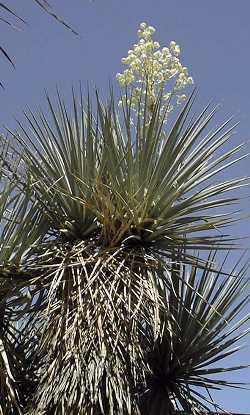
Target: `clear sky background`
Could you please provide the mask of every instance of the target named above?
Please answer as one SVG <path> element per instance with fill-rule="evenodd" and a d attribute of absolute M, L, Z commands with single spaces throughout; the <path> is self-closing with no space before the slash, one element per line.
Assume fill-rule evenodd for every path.
<path fill-rule="evenodd" d="M 70 91 L 72 84 L 77 85 L 80 79 L 84 85 L 88 81 L 99 87 L 105 97 L 109 81 L 115 80 L 115 74 L 123 69 L 120 60 L 137 40 L 136 32 L 140 22 L 145 21 L 157 29 L 155 37 L 164 46 L 174 39 L 182 48 L 181 61 L 188 67 L 199 89 L 198 107 L 204 105 L 210 100 L 223 104 L 218 121 L 233 114 L 240 123 L 232 144 L 250 140 L 250 0 L 188 0 L 122 0 L 50 0 L 55 9 L 79 32 L 79 37 L 74 35 L 43 12 L 30 0 L 8 0 L 9 6 L 14 8 L 18 14 L 26 18 L 28 25 L 22 27 L 22 31 L 14 31 L 0 23 L 1 43 L 15 60 L 16 70 L 13 70 L 4 58 L 0 56 L 0 79 L 5 85 L 5 90 L 0 92 L 0 131 L 4 131 L 4 125 L 11 127 L 15 126 L 14 118 L 21 118 L 21 112 L 27 105 L 32 108 L 41 106 L 45 108 L 44 90 L 53 96 L 57 85 L 66 98 L 70 99 Z M 250 391 L 228 390 L 214 396 L 227 410 L 250 413 Z M 231 359 L 229 363 L 250 362 L 250 338 L 248 338 L 240 359 Z M 233 170 L 237 176 L 250 175 L 250 158 Z M 244 223 L 235 227 L 234 235 L 249 236 L 250 222 L 247 218 Z M 242 193 L 241 208 L 249 212 L 249 188 Z M 245 372 L 230 378 L 250 382 L 250 369 Z M 249 248 L 249 241 L 245 240 L 243 245 Z M 249 143 L 246 151 L 250 151 Z"/>

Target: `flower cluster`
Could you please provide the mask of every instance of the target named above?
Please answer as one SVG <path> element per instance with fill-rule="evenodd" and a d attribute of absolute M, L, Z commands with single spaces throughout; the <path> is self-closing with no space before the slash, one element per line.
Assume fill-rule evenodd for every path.
<path fill-rule="evenodd" d="M 128 51 L 128 56 L 120 61 L 129 67 L 122 73 L 118 73 L 116 77 L 122 88 L 132 86 L 132 96 L 131 101 L 132 107 L 136 108 L 139 99 L 142 93 L 145 94 L 147 87 L 148 102 L 153 103 L 160 92 L 164 92 L 163 99 L 167 106 L 168 113 L 173 109 L 175 104 L 179 104 L 186 99 L 186 95 L 179 92 L 193 83 L 193 79 L 189 76 L 187 67 L 182 66 L 179 57 L 181 52 L 180 47 L 175 41 L 171 41 L 168 47 L 164 47 L 160 50 L 160 44 L 152 39 L 156 28 L 141 22 L 138 32 L 137 31 L 139 40 L 137 44 L 134 44 L 133 49 Z M 166 90 L 167 83 L 170 89 Z M 173 85 L 169 85 L 171 80 Z"/>

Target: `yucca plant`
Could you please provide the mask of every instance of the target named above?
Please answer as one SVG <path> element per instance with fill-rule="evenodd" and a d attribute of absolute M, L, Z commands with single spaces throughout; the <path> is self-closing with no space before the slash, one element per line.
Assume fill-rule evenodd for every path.
<path fill-rule="evenodd" d="M 82 92 L 73 95 L 71 112 L 59 92 L 56 105 L 48 96 L 49 113 L 26 111 L 15 132 L 9 130 L 9 139 L 1 137 L 3 194 L 0 256 L 1 302 L 3 329 L 0 335 L 1 359 L 0 396 L 2 413 L 32 415 L 170 414 L 182 409 L 193 414 L 212 410 L 214 404 L 210 390 L 226 386 L 236 387 L 241 386 L 219 378 L 221 373 L 243 367 L 221 367 L 219 362 L 239 349 L 231 347 L 249 332 L 238 331 L 250 316 L 238 317 L 247 302 L 247 264 L 239 262 L 230 272 L 219 262 L 219 252 L 237 247 L 237 241 L 222 230 L 237 219 L 233 205 L 239 201 L 234 191 L 248 184 L 247 177 L 219 181 L 220 173 L 246 156 L 240 154 L 243 144 L 223 151 L 223 146 L 229 143 L 234 128 L 230 120 L 213 130 L 210 126 L 217 110 L 208 106 L 199 115 L 191 116 L 194 94 L 190 97 L 173 123 L 168 117 L 172 96 L 166 97 L 162 87 L 155 91 L 149 77 L 141 85 L 141 91 L 126 88 L 118 106 L 112 91 L 108 103 L 103 103 L 98 92 L 94 103 L 89 92 L 85 100 Z"/>
<path fill-rule="evenodd" d="M 222 267 L 218 268 L 212 253 L 206 260 L 193 251 L 227 249 L 234 242 L 219 231 L 235 219 L 229 212 L 217 210 L 238 201 L 228 193 L 247 183 L 245 178 L 211 182 L 220 172 L 243 157 L 233 158 L 242 146 L 217 154 L 219 148 L 230 139 L 232 131 L 227 122 L 214 131 L 206 130 L 216 111 L 207 108 L 197 117 L 190 120 L 188 116 L 193 98 L 188 101 L 169 131 L 164 124 L 165 114 L 161 112 L 163 98 L 159 95 L 150 114 L 145 117 L 148 95 L 137 112 L 137 120 L 131 110 L 131 100 L 123 101 L 123 106 L 117 111 L 112 93 L 109 104 L 104 105 L 98 95 L 95 114 L 89 96 L 85 106 L 82 93 L 79 98 L 73 93 L 73 112 L 69 112 L 59 94 L 57 106 L 48 98 L 50 114 L 25 112 L 26 123 L 20 123 L 17 132 L 11 132 L 14 139 L 3 155 L 4 164 L 2 169 L 7 185 L 14 183 L 8 218 L 2 234 L 1 257 L 2 303 L 12 331 L 2 333 L 6 342 L 13 335 L 16 342 L 10 351 L 12 359 L 22 349 L 22 359 L 15 358 L 20 367 L 2 371 L 2 385 L 8 385 L 11 372 L 11 393 L 2 388 L 5 399 L 2 412 L 32 414 L 126 414 L 171 413 L 180 408 L 195 413 L 202 408 L 207 409 L 209 400 L 196 388 L 210 389 L 228 383 L 207 378 L 207 374 L 223 372 L 223 368 L 207 366 L 229 355 L 228 348 L 242 337 L 236 331 L 249 317 L 242 318 L 232 329 L 227 326 L 249 299 L 240 297 L 246 286 L 245 268 L 227 273 Z M 16 157 L 7 157 L 12 151 Z M 24 392 L 24 380 L 28 385 Z"/>

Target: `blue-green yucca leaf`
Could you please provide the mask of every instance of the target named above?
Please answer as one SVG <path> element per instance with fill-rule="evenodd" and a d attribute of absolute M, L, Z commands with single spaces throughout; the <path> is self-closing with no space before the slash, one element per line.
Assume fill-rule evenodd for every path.
<path fill-rule="evenodd" d="M 12 189 L 9 183 L 7 184 L 1 196 L 1 200 L 5 195 L 9 200 L 5 201 L 6 205 L 1 217 L 0 246 L 0 273 L 11 275 L 13 270 L 22 272 L 22 268 L 27 260 L 31 256 L 37 244 L 41 241 L 48 230 L 48 222 L 43 216 L 36 203 L 31 199 L 31 195 L 29 190 L 22 194 L 18 192 L 14 183 Z"/>
<path fill-rule="evenodd" d="M 39 7 L 55 19 L 60 23 L 62 24 L 68 29 L 76 35 L 78 35 L 78 33 L 74 30 L 72 26 L 71 26 L 63 19 L 56 13 L 54 11 L 49 2 L 45 0 L 33 0 Z"/>

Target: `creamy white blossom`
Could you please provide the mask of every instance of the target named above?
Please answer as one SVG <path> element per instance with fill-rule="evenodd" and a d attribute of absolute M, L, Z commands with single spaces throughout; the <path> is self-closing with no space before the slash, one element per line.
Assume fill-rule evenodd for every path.
<path fill-rule="evenodd" d="M 155 28 L 144 23 L 141 23 L 137 32 L 138 38 L 138 43 L 134 44 L 132 49 L 128 51 L 127 57 L 122 58 L 121 62 L 129 67 L 122 73 L 117 73 L 117 79 L 122 87 L 131 87 L 132 93 L 131 104 L 135 109 L 141 94 L 146 94 L 145 90 L 147 84 L 147 92 L 149 99 L 149 103 L 153 103 L 160 92 L 164 91 L 163 98 L 166 102 L 168 113 L 172 110 L 176 104 L 180 104 L 186 99 L 186 95 L 179 92 L 193 83 L 193 78 L 189 75 L 187 67 L 182 65 L 180 58 L 181 48 L 175 41 L 171 41 L 168 47 L 160 48 L 159 42 L 153 40 L 153 35 L 155 32 Z M 169 101 L 171 98 L 171 106 Z"/>

